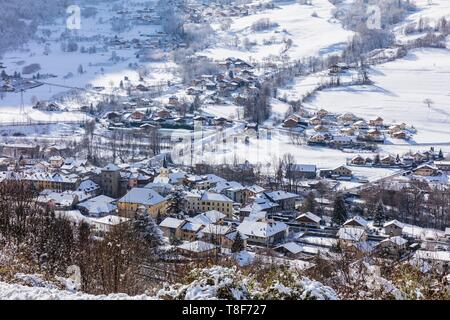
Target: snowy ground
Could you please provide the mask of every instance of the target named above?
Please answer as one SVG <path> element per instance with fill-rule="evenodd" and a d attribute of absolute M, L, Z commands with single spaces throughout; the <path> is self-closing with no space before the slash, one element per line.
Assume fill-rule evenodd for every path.
<path fill-rule="evenodd" d="M 428 23 L 431 27 L 435 26 L 437 21 L 443 17 L 444 17 L 448 20 L 450 17 L 450 1 L 446 0 L 416 0 L 415 3 L 418 11 L 410 15 L 394 29 L 398 41 L 403 42 L 413 39 L 418 36 L 417 34 L 405 35 L 403 31 L 405 26 L 412 23 L 418 23 L 420 19 Z"/>
<path fill-rule="evenodd" d="M 92 295 L 81 293 L 75 293 L 70 291 L 54 289 L 42 287 L 31 287 L 15 284 L 11 284 L 0 282 L 0 300 L 155 300 L 155 298 L 146 295 L 134 296 L 129 296 L 125 294 L 97 295 Z"/>
<path fill-rule="evenodd" d="M 140 64 L 135 55 L 137 49 L 103 48 L 103 37 L 110 37 L 115 34 L 111 29 L 110 18 L 115 15 L 113 9 L 114 3 L 103 2 L 99 4 L 91 4 L 98 9 L 98 16 L 91 18 L 81 18 L 81 30 L 75 30 L 77 36 L 84 38 L 78 42 L 79 50 L 82 46 L 87 49 L 95 45 L 98 51 L 93 54 L 77 52 L 63 52 L 59 38 L 62 32 L 67 31 L 65 17 L 58 19 L 53 25 L 40 26 L 40 31 L 51 30 L 50 40 L 43 43 L 31 41 L 18 50 L 8 52 L 0 61 L 5 65 L 7 73 L 22 72 L 23 66 L 37 63 L 41 65 L 40 75 L 52 74 L 58 77 L 40 80 L 49 84 L 25 91 L 23 95 L 25 114 L 19 112 L 22 101 L 21 93 L 6 93 L 0 99 L 0 123 L 25 122 L 30 120 L 35 121 L 83 121 L 86 117 L 78 112 L 71 112 L 51 113 L 32 110 L 32 100 L 47 100 L 61 96 L 73 88 L 85 89 L 87 85 L 106 87 L 101 93 L 95 95 L 91 89 L 89 101 L 98 101 L 105 95 L 113 93 L 118 96 L 126 95 L 126 90 L 113 90 L 112 87 L 118 87 L 121 80 L 128 76 L 129 81 L 124 81 L 125 85 L 142 83 L 146 85 L 156 85 L 176 80 L 174 73 L 175 64 L 165 61 L 145 64 L 149 71 L 149 75 L 145 77 L 144 82 L 139 82 L 139 76 L 137 70 L 129 67 L 130 62 Z M 141 34 L 151 34 L 162 30 L 160 25 L 138 25 L 132 24 L 131 30 L 118 33 L 119 39 L 142 39 Z M 86 102 L 78 99 L 68 106 L 75 111 Z M 119 61 L 110 61 L 114 51 Z M 77 69 L 81 65 L 85 72 L 80 74 Z M 68 76 L 69 72 L 73 76 Z"/>
<path fill-rule="evenodd" d="M 293 155 L 296 162 L 304 164 L 314 164 L 320 169 L 327 168 L 331 168 L 346 164 L 346 159 L 356 155 L 351 153 L 346 153 L 339 150 L 315 146 L 301 145 L 293 144 L 291 138 L 285 132 L 277 130 L 271 130 L 271 135 L 270 139 L 262 130 L 260 140 L 253 135 L 244 133 L 237 135 L 237 141 L 234 143 L 234 136 L 227 138 L 225 145 L 218 136 L 219 140 L 214 143 L 205 143 L 203 153 L 201 145 L 197 145 L 196 152 L 193 161 L 210 163 L 214 164 L 227 163 L 232 164 L 236 159 L 240 164 L 247 160 L 253 164 L 261 164 L 263 173 L 272 174 L 277 168 L 279 161 L 284 155 L 289 153 Z M 368 179 L 370 181 L 380 179 L 395 174 L 399 170 L 382 168 L 350 167 L 356 178 Z M 183 157 L 179 157 L 172 155 L 173 159 L 178 163 L 190 164 L 190 153 L 186 153 Z M 355 182 L 341 182 L 342 188 L 356 187 L 359 183 Z M 245 145 L 244 140 L 246 136 L 249 136 L 249 143 Z M 368 153 L 364 156 L 373 156 L 376 154 Z"/>
<path fill-rule="evenodd" d="M 299 59 L 305 57 L 330 54 L 341 50 L 344 44 L 353 33 L 343 29 L 340 23 L 333 18 L 331 12 L 335 7 L 327 0 L 314 0 L 311 5 L 301 5 L 296 1 L 277 1 L 277 8 L 263 11 L 257 14 L 239 18 L 233 20 L 230 30 L 226 32 L 219 32 L 221 40 L 217 46 L 201 53 L 216 59 L 224 59 L 231 56 L 248 60 L 262 61 L 269 56 L 278 56 L 285 51 L 285 44 L 282 40 L 293 39 L 293 46 L 285 52 L 293 59 Z M 250 28 L 253 23 L 264 18 L 269 18 L 271 22 L 278 23 L 278 27 L 266 31 L 254 32 Z M 236 35 L 242 42 L 246 37 L 251 42 L 258 43 L 250 51 L 226 45 Z M 273 44 L 264 45 L 264 41 L 269 41 Z M 317 13 L 317 17 L 312 17 L 313 13 Z"/>
<path fill-rule="evenodd" d="M 410 52 L 405 58 L 374 67 L 371 72 L 370 77 L 375 83 L 369 86 L 358 86 L 327 89 L 316 94 L 307 106 L 314 109 L 320 108 L 339 113 L 350 112 L 367 119 L 372 119 L 380 115 L 387 123 L 398 123 L 403 122 L 416 128 L 418 133 L 413 137 L 413 142 L 408 142 L 397 141 L 398 145 L 387 145 L 382 148 L 389 152 L 397 151 L 406 152 L 411 149 L 424 149 L 428 145 L 442 146 L 443 151 L 450 151 L 450 131 L 448 127 L 450 123 L 450 93 L 448 83 L 450 83 L 450 49 L 417 49 Z M 424 102 L 428 98 L 434 102 L 429 109 Z"/>

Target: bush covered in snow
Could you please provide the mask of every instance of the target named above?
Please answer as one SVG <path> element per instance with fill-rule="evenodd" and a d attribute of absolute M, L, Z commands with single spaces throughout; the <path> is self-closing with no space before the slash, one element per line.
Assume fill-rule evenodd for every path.
<path fill-rule="evenodd" d="M 177 284 L 165 287 L 158 292 L 157 296 L 162 299 L 179 300 L 213 300 L 218 299 L 241 300 L 250 299 L 250 294 L 245 284 L 247 280 L 243 274 L 235 268 L 229 268 L 218 266 L 213 267 L 204 269 L 194 269 L 186 279 L 186 284 Z"/>
<path fill-rule="evenodd" d="M 234 267 L 228 268 L 229 267 L 214 266 L 214 267 L 202 269 L 194 269 L 186 279 L 186 283 L 167 286 L 159 291 L 157 297 L 163 299 L 174 299 L 181 300 L 185 299 L 202 300 L 216 299 L 237 300 L 252 300 L 256 299 L 275 300 L 335 300 L 339 298 L 332 288 L 324 286 L 319 282 L 300 276 L 294 272 L 287 270 L 278 270 L 267 274 L 264 281 L 259 281 L 254 274 L 238 270 Z"/>
<path fill-rule="evenodd" d="M 338 300 L 339 298 L 335 291 L 332 288 L 325 286 L 320 282 L 311 280 L 305 277 L 301 277 L 298 273 L 285 269 L 287 270 L 276 270 L 266 274 L 265 281 L 262 283 L 253 283 L 252 290 L 252 295 L 254 299 L 269 300 Z"/>

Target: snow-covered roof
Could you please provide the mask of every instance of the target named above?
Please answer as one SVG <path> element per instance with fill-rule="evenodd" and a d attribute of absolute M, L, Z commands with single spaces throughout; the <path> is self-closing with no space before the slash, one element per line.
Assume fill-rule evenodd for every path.
<path fill-rule="evenodd" d="M 100 215 L 105 213 L 109 213 L 116 210 L 117 206 L 111 203 L 115 200 L 113 198 L 103 195 L 101 195 L 94 198 L 88 200 L 77 205 L 87 210 L 90 214 L 95 215 Z"/>
<path fill-rule="evenodd" d="M 118 171 L 121 169 L 116 165 L 111 163 L 102 168 L 103 171 Z"/>
<path fill-rule="evenodd" d="M 198 215 L 192 218 L 187 219 L 192 222 L 199 223 L 205 225 L 216 223 L 226 217 L 226 215 L 220 212 L 215 210 L 212 210 L 207 212 Z"/>
<path fill-rule="evenodd" d="M 264 188 L 257 185 L 253 185 L 246 188 L 246 189 L 256 194 L 259 193 L 261 193 L 265 191 L 265 189 Z"/>
<path fill-rule="evenodd" d="M 210 192 L 204 192 L 201 198 L 202 201 L 209 201 L 228 202 L 232 202 L 234 201 L 230 199 L 224 195 L 218 193 Z"/>
<path fill-rule="evenodd" d="M 360 216 L 356 215 L 358 216 L 351 217 L 353 218 L 347 220 L 344 224 L 345 225 L 343 226 L 352 224 L 354 222 L 359 225 L 363 227 L 366 227 L 368 223 L 365 219 Z"/>
<path fill-rule="evenodd" d="M 234 241 L 238 233 L 238 231 L 236 230 L 229 232 L 224 236 L 228 239 L 232 241 Z M 241 239 L 245 240 L 249 238 L 245 235 L 239 232 Z"/>
<path fill-rule="evenodd" d="M 248 236 L 254 236 L 258 237 L 267 238 L 272 236 L 281 232 L 285 232 L 288 228 L 288 227 L 285 223 L 272 221 L 270 222 L 261 222 L 255 221 L 245 220 L 237 227 L 238 231 Z"/>
<path fill-rule="evenodd" d="M 155 205 L 165 201 L 165 198 L 152 189 L 142 188 L 133 188 L 123 197 L 118 202 L 131 203 L 147 205 Z"/>
<path fill-rule="evenodd" d="M 131 220 L 129 218 L 121 217 L 113 215 L 107 215 L 107 216 L 100 218 L 95 218 L 90 219 L 92 220 L 94 224 L 114 225 L 117 225 Z"/>
<path fill-rule="evenodd" d="M 357 227 L 342 227 L 344 228 L 340 228 L 337 235 L 338 235 L 339 239 L 344 240 L 356 241 L 360 241 L 364 234 L 365 234 L 365 230 Z"/>
<path fill-rule="evenodd" d="M 387 227 L 391 225 L 394 225 L 400 228 L 403 228 L 403 223 L 399 222 L 400 221 L 393 219 L 395 220 L 390 220 L 392 221 L 386 222 L 383 226 L 383 227 Z"/>
<path fill-rule="evenodd" d="M 53 156 L 49 158 L 49 161 L 63 161 L 64 159 L 63 157 L 59 156 Z"/>
<path fill-rule="evenodd" d="M 296 194 L 287 192 L 285 191 L 279 190 L 277 191 L 269 192 L 264 194 L 271 199 L 273 201 L 279 201 L 289 199 L 297 198 L 300 197 Z"/>
<path fill-rule="evenodd" d="M 233 181 L 219 181 L 216 186 L 212 189 L 210 190 L 219 193 L 223 191 L 224 190 L 230 189 L 239 190 L 244 189 L 244 188 L 239 182 Z"/>
<path fill-rule="evenodd" d="M 78 193 L 73 191 L 57 192 L 46 190 L 44 190 L 38 197 L 37 201 L 41 203 L 46 203 L 50 201 L 54 201 L 55 204 L 61 206 L 68 207 L 73 205 L 77 202 L 81 200 L 86 197 L 86 194 L 79 192 Z M 79 198 L 81 197 L 82 199 Z"/>
<path fill-rule="evenodd" d="M 184 179 L 188 176 L 187 175 L 185 172 L 178 170 L 171 172 L 168 176 L 162 175 L 161 174 L 154 178 L 154 183 L 163 183 L 167 184 L 167 183 L 171 184 L 175 184 L 179 183 L 179 181 Z"/>
<path fill-rule="evenodd" d="M 291 166 L 291 170 L 298 172 L 309 172 L 313 173 L 316 172 L 317 168 L 316 165 L 308 164 L 294 164 Z"/>
<path fill-rule="evenodd" d="M 203 227 L 203 225 L 199 223 L 196 223 L 188 221 L 183 225 L 181 229 L 187 231 L 197 232 L 198 231 Z"/>
<path fill-rule="evenodd" d="M 186 221 L 178 219 L 170 217 L 166 217 L 159 225 L 161 227 L 172 228 L 177 229 Z"/>
<path fill-rule="evenodd" d="M 217 183 L 222 181 L 226 181 L 226 180 L 214 174 L 208 174 L 205 176 L 207 180 L 211 183 Z"/>
<path fill-rule="evenodd" d="M 400 236 L 394 236 L 381 241 L 382 243 L 391 242 L 399 246 L 401 246 L 407 244 L 408 241 Z"/>
<path fill-rule="evenodd" d="M 202 215 L 206 216 L 212 223 L 215 223 L 225 218 L 227 216 L 221 212 L 220 212 L 216 210 L 212 210 L 201 214 Z"/>
<path fill-rule="evenodd" d="M 296 254 L 302 251 L 302 246 L 301 246 L 294 242 L 289 242 L 284 244 L 283 244 L 276 247 L 275 249 L 282 248 L 283 248 L 292 253 L 292 254 Z"/>
<path fill-rule="evenodd" d="M 272 202 L 268 199 L 264 197 L 256 197 L 256 198 L 251 206 L 249 206 L 249 210 L 255 212 L 257 212 L 266 210 L 280 206 L 276 203 Z"/>
<path fill-rule="evenodd" d="M 153 189 L 156 191 L 160 191 L 169 192 L 173 190 L 174 188 L 175 187 L 168 183 L 156 182 L 151 182 L 144 186 L 144 188 Z"/>
<path fill-rule="evenodd" d="M 193 242 L 188 242 L 178 246 L 177 248 L 184 250 L 198 253 L 212 250 L 216 249 L 216 245 L 209 243 L 201 241 L 195 241 Z"/>
<path fill-rule="evenodd" d="M 316 223 L 319 223 L 321 220 L 322 219 L 318 216 L 310 212 L 308 212 L 300 215 L 295 219 L 297 220 L 302 218 L 306 218 Z"/>
<path fill-rule="evenodd" d="M 82 181 L 79 186 L 77 190 L 79 191 L 90 192 L 99 189 L 99 185 L 97 184 L 93 181 L 89 179 Z"/>
<path fill-rule="evenodd" d="M 210 224 L 203 228 L 201 232 L 205 234 L 220 235 L 224 235 L 231 231 L 231 227 L 227 225 L 218 225 Z"/>

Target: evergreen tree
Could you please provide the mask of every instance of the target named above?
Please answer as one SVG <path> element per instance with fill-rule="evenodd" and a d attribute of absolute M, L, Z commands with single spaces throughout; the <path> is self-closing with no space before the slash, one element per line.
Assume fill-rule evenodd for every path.
<path fill-rule="evenodd" d="M 340 225 L 342 225 L 348 218 L 347 209 L 343 198 L 342 195 L 338 195 L 335 200 L 334 203 L 334 207 L 333 211 L 332 220 L 333 224 Z"/>
<path fill-rule="evenodd" d="M 439 151 L 438 157 L 439 159 L 443 159 L 444 157 L 442 150 L 441 148 Z"/>
<path fill-rule="evenodd" d="M 237 233 L 231 247 L 231 252 L 234 253 L 238 253 L 244 250 L 244 242 L 239 232 L 237 232 Z"/>
<path fill-rule="evenodd" d="M 313 192 L 309 192 L 307 195 L 307 196 L 303 205 L 303 210 L 306 212 L 310 212 L 315 213 L 316 211 L 317 203 L 315 200 L 314 194 Z"/>
<path fill-rule="evenodd" d="M 155 247 L 163 243 L 162 237 L 163 235 L 156 222 L 147 212 L 139 210 L 133 223 L 133 227 L 138 236 L 138 238 L 148 244 L 149 247 Z"/>
<path fill-rule="evenodd" d="M 192 111 L 194 111 L 198 110 L 201 106 L 201 101 L 199 95 L 196 95 L 193 102 L 192 107 Z"/>
<path fill-rule="evenodd" d="M 376 154 L 374 158 L 374 161 L 373 161 L 375 165 L 381 164 L 380 163 L 380 155 L 378 154 Z"/>
<path fill-rule="evenodd" d="M 182 209 L 183 200 L 183 196 L 181 192 L 177 190 L 178 191 L 173 192 L 170 196 L 169 204 L 167 210 L 170 213 L 174 213 L 176 214 L 180 212 L 183 208 Z"/>
<path fill-rule="evenodd" d="M 386 219 L 385 211 L 384 210 L 384 206 L 381 200 L 380 200 L 377 205 L 376 209 L 375 210 L 374 220 L 374 224 L 379 227 L 381 227 Z"/>

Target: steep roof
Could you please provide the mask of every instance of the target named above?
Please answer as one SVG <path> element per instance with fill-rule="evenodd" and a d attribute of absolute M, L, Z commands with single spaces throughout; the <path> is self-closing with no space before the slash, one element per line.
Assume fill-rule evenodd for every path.
<path fill-rule="evenodd" d="M 386 222 L 383 226 L 383 227 L 387 227 L 391 225 L 394 225 L 400 228 L 403 228 L 403 223 L 399 222 L 400 221 L 393 219 L 395 220 L 390 220 L 392 221 Z"/>
<path fill-rule="evenodd" d="M 366 227 L 368 223 L 365 219 L 360 216 L 355 216 L 350 219 L 347 220 L 344 224 L 344 226 L 348 225 L 352 225 L 350 224 L 355 223 L 360 226 L 365 227 Z"/>
<path fill-rule="evenodd" d="M 316 223 L 319 223 L 321 220 L 322 219 L 318 216 L 310 212 L 308 212 L 300 215 L 295 219 L 297 220 L 302 218 L 306 218 Z"/>

